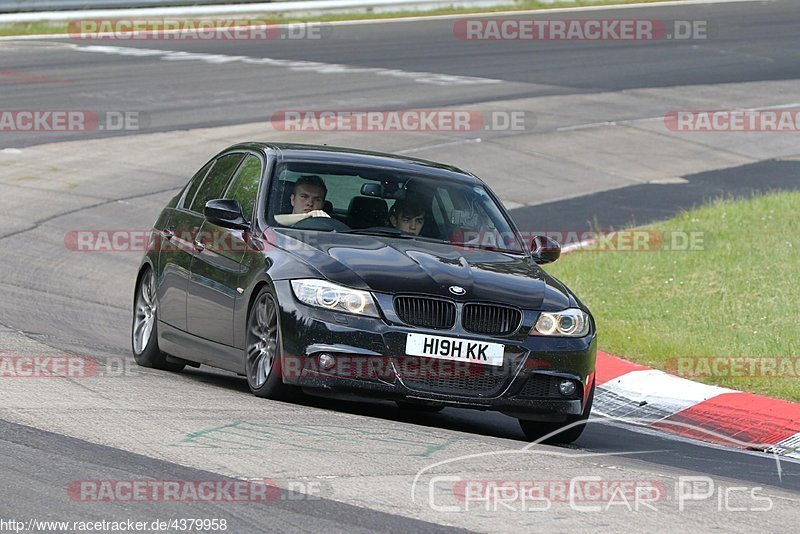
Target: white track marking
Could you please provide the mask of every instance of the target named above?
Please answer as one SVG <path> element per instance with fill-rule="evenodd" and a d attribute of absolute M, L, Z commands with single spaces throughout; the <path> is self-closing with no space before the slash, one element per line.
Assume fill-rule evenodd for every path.
<path fill-rule="evenodd" d="M 445 147 L 458 145 L 472 143 L 481 143 L 483 139 L 479 138 L 471 138 L 468 139 L 429 145 L 401 150 L 395 152 L 398 154 L 411 154 L 431 150 Z"/>
<path fill-rule="evenodd" d="M 73 49 L 82 52 L 100 53 L 114 55 L 141 57 L 155 57 L 165 61 L 199 61 L 211 64 L 238 63 L 284 68 L 294 71 L 308 71 L 320 74 L 342 74 L 363 73 L 409 79 L 417 83 L 444 86 L 480 85 L 493 84 L 500 84 L 504 81 L 494 79 L 433 73 L 369 67 L 357 67 L 341 64 L 307 61 L 239 56 L 220 54 L 194 53 L 190 52 L 97 45 L 81 46 L 76 45 Z"/>

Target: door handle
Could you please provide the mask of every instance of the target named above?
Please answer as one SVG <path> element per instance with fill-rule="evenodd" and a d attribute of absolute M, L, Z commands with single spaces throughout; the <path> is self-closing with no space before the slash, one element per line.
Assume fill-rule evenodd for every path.
<path fill-rule="evenodd" d="M 197 251 L 202 252 L 205 248 L 204 244 L 201 242 L 197 240 L 195 240 L 194 243 L 194 245 Z"/>

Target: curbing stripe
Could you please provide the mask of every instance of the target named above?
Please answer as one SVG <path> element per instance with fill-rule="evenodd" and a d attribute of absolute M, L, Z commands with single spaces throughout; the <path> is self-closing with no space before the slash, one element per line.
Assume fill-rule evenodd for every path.
<path fill-rule="evenodd" d="M 597 353 L 598 362 L 596 374 L 596 385 L 599 386 L 616 378 L 633 371 L 650 369 L 648 367 L 616 357 L 602 351 L 598 350 Z M 599 364 L 602 359 L 602 368 Z"/>
<path fill-rule="evenodd" d="M 599 414 L 627 419 L 664 431 L 703 441 L 741 448 L 759 450 L 783 456 L 800 459 L 800 404 L 791 402 L 704 384 L 675 376 L 598 351 L 597 360 L 597 385 L 594 408 Z"/>
<path fill-rule="evenodd" d="M 655 369 L 643 369 L 629 372 L 599 386 L 596 396 L 598 411 L 611 416 L 635 419 L 641 422 L 654 423 L 716 396 L 733 391 L 728 389 L 702 384 L 671 375 Z M 675 394 L 681 392 L 680 396 Z"/>
<path fill-rule="evenodd" d="M 694 438 L 692 427 L 709 428 L 716 433 L 734 438 L 739 441 L 755 444 L 778 444 L 800 432 L 800 405 L 790 402 L 742 392 L 734 392 L 697 404 L 667 418 L 666 422 L 677 422 L 689 425 L 680 427 L 675 431 Z"/>

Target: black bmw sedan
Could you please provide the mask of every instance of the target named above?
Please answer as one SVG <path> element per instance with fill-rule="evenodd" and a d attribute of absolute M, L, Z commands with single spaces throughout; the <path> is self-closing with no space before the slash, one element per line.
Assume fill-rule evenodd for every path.
<path fill-rule="evenodd" d="M 567 443 L 578 438 L 590 413 L 594 389 L 596 330 L 591 313 L 567 287 L 538 266 L 558 259 L 560 245 L 540 235 L 526 243 L 501 203 L 482 180 L 457 168 L 407 157 L 322 146 L 248 142 L 228 148 L 203 166 L 163 210 L 155 223 L 136 281 L 132 330 L 132 352 L 139 365 L 174 371 L 190 366 L 208 365 L 244 375 L 254 395 L 283 400 L 300 391 L 328 397 L 393 400 L 407 410 L 437 411 L 446 406 L 499 411 L 519 419 L 527 438 Z"/>

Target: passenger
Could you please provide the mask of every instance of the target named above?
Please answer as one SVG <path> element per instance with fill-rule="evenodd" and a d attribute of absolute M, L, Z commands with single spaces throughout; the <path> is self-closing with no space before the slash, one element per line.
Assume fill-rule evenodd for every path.
<path fill-rule="evenodd" d="M 404 232 L 419 235 L 425 223 L 425 208 L 422 202 L 417 199 L 405 199 L 401 200 L 397 200 L 390 210 L 389 215 L 389 222 L 396 228 Z"/>
<path fill-rule="evenodd" d="M 281 214 L 275 215 L 275 220 L 282 225 L 293 225 L 300 221 L 310 217 L 330 217 L 323 209 L 327 192 L 327 188 L 323 180 L 318 175 L 304 175 L 297 179 L 290 197 L 292 209 L 292 214 Z"/>

